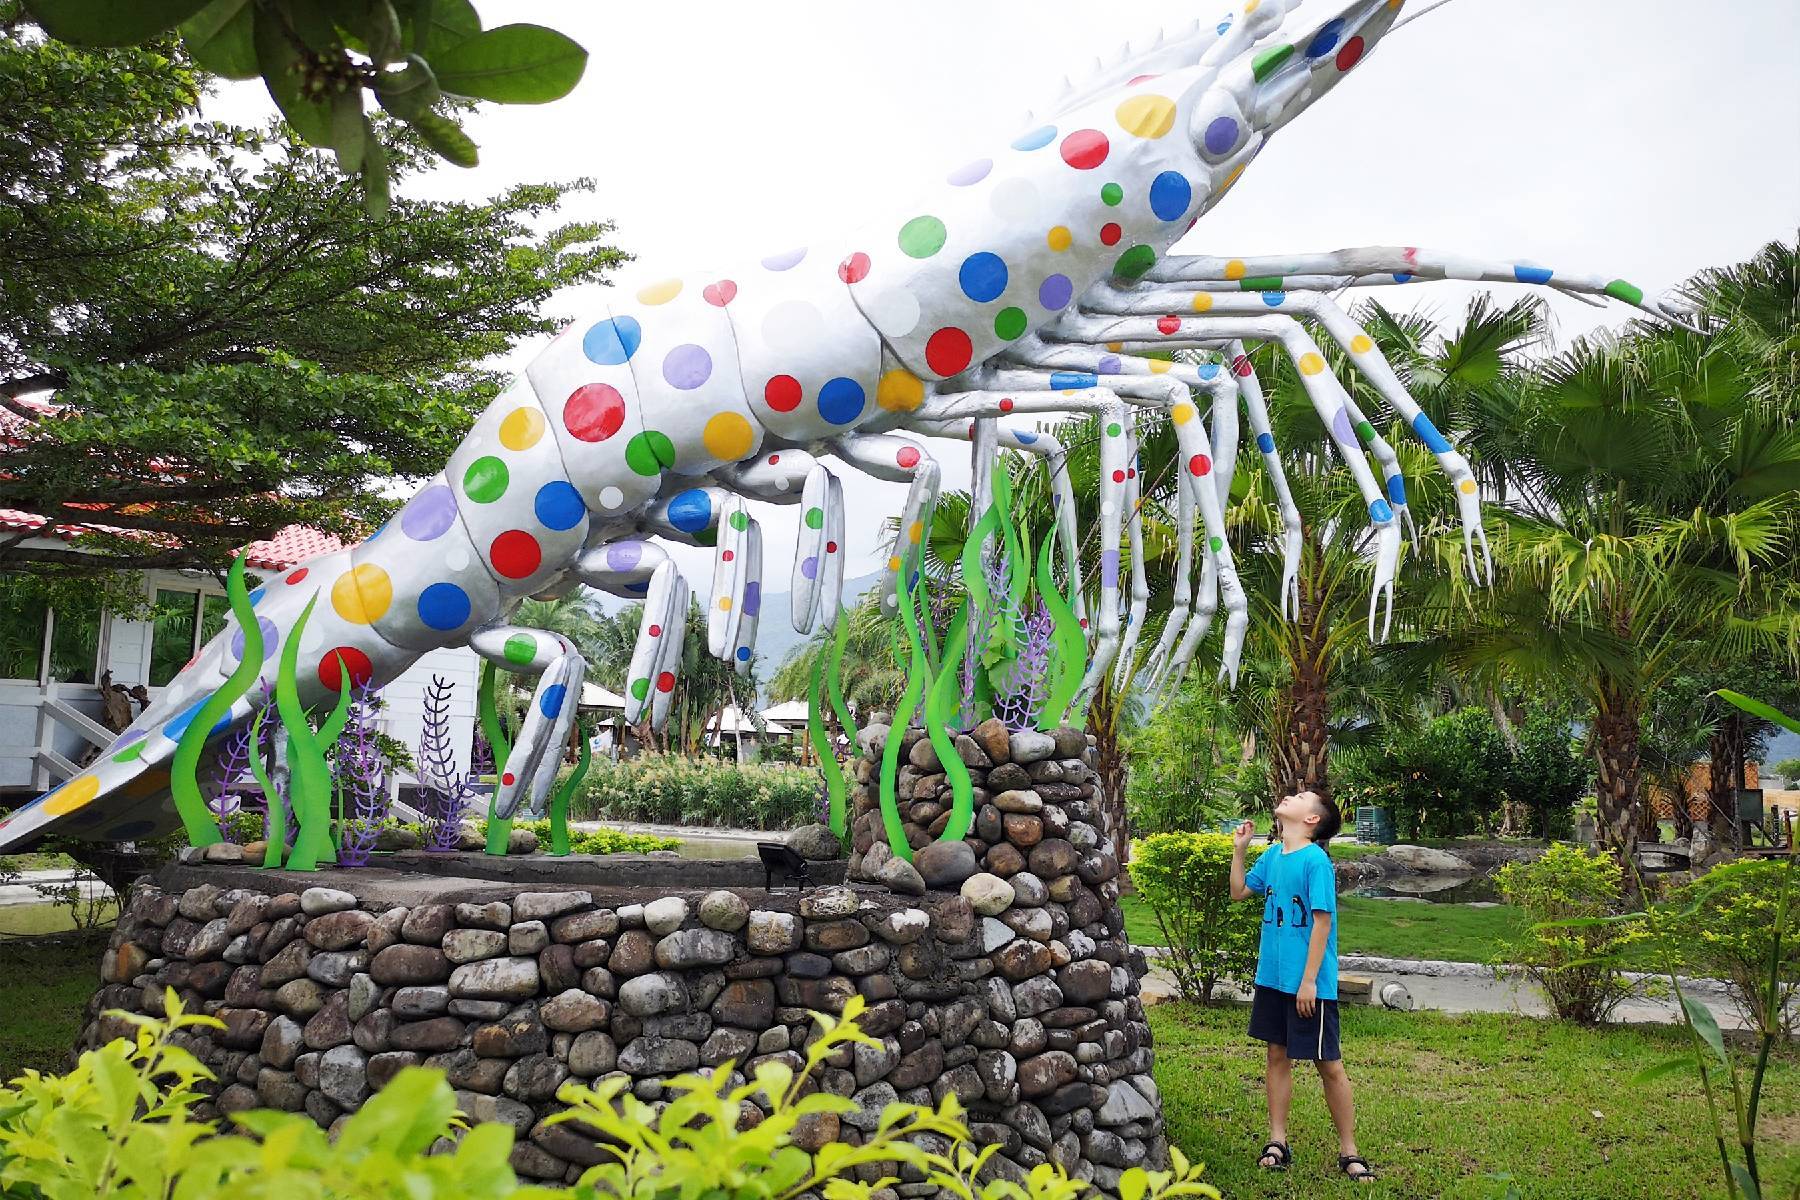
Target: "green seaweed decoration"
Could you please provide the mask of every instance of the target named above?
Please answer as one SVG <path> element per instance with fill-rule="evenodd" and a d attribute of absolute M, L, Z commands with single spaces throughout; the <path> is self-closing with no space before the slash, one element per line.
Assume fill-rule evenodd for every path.
<path fill-rule="evenodd" d="M 199 760 L 205 744 L 217 725 L 229 716 L 236 701 L 247 693 L 259 676 L 263 660 L 263 636 L 244 583 L 245 559 L 241 553 L 230 565 L 226 583 L 229 606 L 244 636 L 243 652 L 237 666 L 225 682 L 200 704 L 180 737 L 170 768 L 170 784 L 174 802 L 190 845 L 201 847 L 222 842 L 223 834 L 200 789 L 197 776 Z"/>
<path fill-rule="evenodd" d="M 1068 709 L 1078 694 L 1086 666 L 1086 638 L 1070 601 L 1056 586 L 1053 563 L 1059 522 L 1053 524 L 1043 541 L 1037 560 L 1036 579 L 1038 594 L 1052 618 L 1052 632 L 1046 669 L 1048 684 L 1038 723 L 1039 729 L 1047 733 L 1068 722 Z"/>
<path fill-rule="evenodd" d="M 965 605 L 965 654 L 969 639 L 977 636 L 983 614 L 992 613 L 993 603 L 987 584 L 982 554 L 985 543 L 998 527 L 998 517 L 991 505 L 974 525 L 965 541 L 960 561 L 960 573 L 968 599 Z M 977 646 L 975 652 L 976 668 L 972 673 L 971 720 L 977 724 L 993 713 L 993 695 L 986 671 L 986 646 Z"/>
<path fill-rule="evenodd" d="M 477 712 L 480 725 L 493 753 L 496 782 L 496 792 L 490 799 L 485 853 L 502 857 L 508 852 L 512 820 L 498 817 L 494 809 L 499 782 L 504 776 L 511 751 L 511 742 L 503 725 L 496 698 L 496 669 L 491 663 L 483 662 L 478 678 Z"/>
<path fill-rule="evenodd" d="M 825 668 L 825 654 L 815 655 L 809 676 L 807 728 L 809 741 L 818 759 L 826 787 L 828 800 L 828 824 L 841 841 L 846 835 L 846 782 L 823 720 L 823 679 Z M 840 616 L 839 628 L 844 628 L 844 619 Z"/>
<path fill-rule="evenodd" d="M 897 802 L 897 778 L 899 754 L 908 727 L 931 680 L 929 666 L 920 631 L 915 574 L 918 555 L 909 551 L 903 557 L 896 584 L 900 623 L 906 649 L 910 651 L 905 687 L 896 708 L 884 748 L 879 784 L 881 813 L 890 848 L 897 857 L 910 861 L 913 854 L 899 814 Z"/>
<path fill-rule="evenodd" d="M 280 867 L 287 847 L 287 808 L 284 800 L 266 769 L 259 750 L 262 744 L 262 730 L 268 714 L 267 708 L 258 710 L 251 727 L 249 766 L 253 776 L 263 791 L 267 815 L 267 829 L 266 846 L 262 866 L 268 870 Z"/>
<path fill-rule="evenodd" d="M 347 719 L 350 702 L 350 671 L 342 656 L 338 656 L 339 701 L 316 734 L 312 728 L 300 700 L 297 682 L 298 653 L 304 629 L 318 598 L 316 593 L 307 603 L 282 649 L 274 697 L 288 739 L 289 803 L 298 829 L 287 865 L 290 870 L 315 871 L 321 858 L 333 857 L 334 835 L 331 822 L 332 782 L 325 752 L 335 743 Z"/>
<path fill-rule="evenodd" d="M 970 613 L 967 603 L 953 619 L 944 643 L 942 664 L 928 692 L 925 707 L 925 727 L 952 791 L 952 815 L 939 840 L 960 840 L 967 834 L 974 817 L 972 777 L 957 751 L 948 727 L 961 701 L 960 665 L 966 644 Z"/>
<path fill-rule="evenodd" d="M 589 772 L 592 760 L 591 738 L 593 733 L 592 722 L 577 721 L 579 744 L 577 764 L 571 773 L 557 788 L 552 798 L 549 811 L 551 844 L 549 852 L 552 856 L 566 856 L 571 852 L 567 816 L 572 799 Z"/>

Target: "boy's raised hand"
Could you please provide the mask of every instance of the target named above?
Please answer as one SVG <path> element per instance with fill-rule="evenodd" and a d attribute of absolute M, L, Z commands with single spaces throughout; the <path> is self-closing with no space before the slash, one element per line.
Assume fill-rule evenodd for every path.
<path fill-rule="evenodd" d="M 1254 826 L 1250 820 L 1245 820 L 1237 826 L 1232 835 L 1234 849 L 1241 852 L 1246 850 L 1254 834 Z"/>

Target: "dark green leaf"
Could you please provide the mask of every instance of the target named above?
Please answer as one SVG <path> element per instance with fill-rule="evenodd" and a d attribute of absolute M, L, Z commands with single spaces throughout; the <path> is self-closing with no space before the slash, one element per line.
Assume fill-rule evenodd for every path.
<path fill-rule="evenodd" d="M 232 79 L 251 79 L 259 74 L 254 38 L 255 6 L 252 0 L 215 0 L 204 9 L 180 25 L 180 31 L 187 48 L 199 65 L 210 72 Z"/>
<path fill-rule="evenodd" d="M 455 121 L 441 114 L 428 111 L 411 120 L 410 124 L 434 151 L 447 160 L 459 166 L 472 167 L 478 164 L 478 152 L 474 143 Z"/>
<path fill-rule="evenodd" d="M 431 57 L 440 86 L 453 94 L 505 103 L 543 103 L 566 96 L 581 78 L 587 58 L 586 50 L 565 35 L 540 25 L 512 24 L 481 32 Z"/>
<path fill-rule="evenodd" d="M 385 216 L 390 202 L 390 178 L 385 150 L 378 138 L 369 137 L 362 170 L 362 178 L 365 194 L 365 209 L 370 217 L 379 219 Z"/>
<path fill-rule="evenodd" d="M 1680 999 L 1691 1024 L 1722 1064 L 1728 1063 L 1722 1035 L 1715 1017 L 1703 1002 L 1686 993 L 1682 993 Z"/>
<path fill-rule="evenodd" d="M 1727 689 L 1720 689 L 1715 693 L 1728 702 L 1748 713 L 1781 726 L 1793 733 L 1800 734 L 1800 720 L 1790 716 L 1760 701 Z"/>
<path fill-rule="evenodd" d="M 1735 1162 L 1730 1164 L 1733 1177 L 1746 1200 L 1761 1200 L 1760 1188 L 1756 1180 L 1743 1165 Z"/>
<path fill-rule="evenodd" d="M 384 72 L 378 75 L 373 89 L 379 102 L 386 111 L 402 120 L 411 121 L 431 110 L 442 94 L 430 66 L 418 54 L 408 54 L 406 67 L 399 71 Z"/>
<path fill-rule="evenodd" d="M 28 0 L 26 7 L 52 36 L 69 43 L 86 46 L 123 46 L 137 43 L 169 30 L 207 6 L 209 0 L 133 0 L 129 3 L 120 3 L 116 0 Z"/>
<path fill-rule="evenodd" d="M 428 58 L 448 50 L 482 31 L 480 19 L 469 0 L 431 0 L 421 6 L 412 23 L 410 46 Z"/>
<path fill-rule="evenodd" d="M 348 174 L 361 172 L 370 132 L 362 108 L 362 93 L 359 89 L 334 96 L 331 108 L 331 146 L 336 155 L 340 170 Z"/>
<path fill-rule="evenodd" d="M 1634 1075 L 1631 1081 L 1634 1085 L 1646 1083 L 1670 1074 L 1687 1069 L 1694 1069 L 1697 1065 L 1693 1058 L 1684 1056 L 1666 1061 L 1647 1068 Z"/>
<path fill-rule="evenodd" d="M 254 38 L 257 61 L 270 94 L 296 135 L 306 142 L 322 147 L 331 145 L 332 129 L 330 106 L 324 103 L 304 98 L 301 93 L 301 72 L 304 62 L 298 49 L 273 20 L 260 20 L 255 23 Z"/>

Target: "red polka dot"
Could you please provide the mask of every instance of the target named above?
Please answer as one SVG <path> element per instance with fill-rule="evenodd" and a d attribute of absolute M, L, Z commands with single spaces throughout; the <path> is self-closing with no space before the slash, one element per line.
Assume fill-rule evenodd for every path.
<path fill-rule="evenodd" d="M 1253 372 L 1252 365 L 1246 356 L 1239 355 L 1233 362 L 1232 367 L 1235 374 L 1241 377 L 1249 377 Z"/>
<path fill-rule="evenodd" d="M 1136 76 L 1129 80 L 1126 86 L 1135 86 L 1138 84 L 1159 78 L 1159 74 L 1146 74 Z"/>
<path fill-rule="evenodd" d="M 1112 478 L 1115 483 L 1123 483 L 1126 479 L 1126 475 L 1125 471 L 1116 469 L 1112 474 Z"/>
<path fill-rule="evenodd" d="M 341 690 L 340 657 L 343 666 L 348 668 L 352 684 L 358 686 L 366 685 L 372 677 L 373 671 L 371 661 L 366 653 L 352 646 L 341 646 L 327 652 L 320 660 L 317 673 L 321 683 L 330 691 L 335 692 Z"/>
<path fill-rule="evenodd" d="M 658 691 L 666 693 L 671 692 L 675 684 L 675 677 L 673 673 L 669 672 L 663 672 L 658 676 L 657 683 L 657 687 Z"/>
<path fill-rule="evenodd" d="M 1060 149 L 1064 161 L 1076 169 L 1086 170 L 1098 167 L 1106 160 L 1109 150 L 1109 144 L 1104 134 L 1095 129 L 1084 129 L 1073 132 L 1063 139 Z"/>
<path fill-rule="evenodd" d="M 1122 239 L 1122 227 L 1116 223 L 1108 223 L 1103 226 L 1099 236 L 1103 244 L 1109 246 L 1115 245 Z"/>
<path fill-rule="evenodd" d="M 921 456 L 919 451 L 915 447 L 904 446 L 896 454 L 896 462 L 901 468 L 911 469 L 919 463 Z"/>
<path fill-rule="evenodd" d="M 652 624 L 649 628 L 649 635 L 652 637 L 661 637 L 662 629 L 659 624 Z"/>
<path fill-rule="evenodd" d="M 1080 627 L 1084 629 L 1088 628 L 1089 622 L 1087 618 L 1080 618 L 1079 623 Z"/>
<path fill-rule="evenodd" d="M 769 465 L 774 465 L 779 463 L 781 457 L 777 454 L 771 454 L 767 460 Z"/>
<path fill-rule="evenodd" d="M 516 781 L 516 776 L 513 772 L 507 771 L 502 776 L 502 784 L 506 786 L 512 786 Z"/>
<path fill-rule="evenodd" d="M 1127 468 L 1127 478 L 1130 479 L 1136 478 L 1138 472 L 1133 468 Z"/>
<path fill-rule="evenodd" d="M 1015 401 L 1010 398 L 1004 398 L 999 403 L 999 409 L 1003 414 L 1012 412 L 1015 406 Z"/>
<path fill-rule="evenodd" d="M 737 292 L 737 286 L 733 280 L 725 279 L 706 286 L 703 290 L 702 295 L 707 302 L 718 307 L 723 307 L 729 304 Z"/>
<path fill-rule="evenodd" d="M 967 368 L 972 358 L 972 343 L 968 334 L 956 327 L 943 327 L 932 334 L 926 345 L 926 362 L 931 371 L 942 376 L 954 375 Z"/>
<path fill-rule="evenodd" d="M 834 541 L 828 541 L 826 544 L 826 551 L 828 554 L 837 552 L 838 548 L 838 544 Z"/>
<path fill-rule="evenodd" d="M 1157 319 L 1157 328 L 1163 335 L 1173 335 L 1180 330 L 1180 319 L 1173 315 L 1166 315 Z"/>
<path fill-rule="evenodd" d="M 765 383 L 764 394 L 765 403 L 773 410 L 782 413 L 793 412 L 800 404 L 803 397 L 801 385 L 794 377 L 785 374 L 772 377 Z"/>
<path fill-rule="evenodd" d="M 1189 469 L 1194 476 L 1204 476 L 1210 473 L 1211 467 L 1211 462 L 1208 456 L 1204 454 L 1196 454 L 1189 461 Z"/>
<path fill-rule="evenodd" d="M 309 573 L 308 568 L 301 567 L 285 577 L 285 582 L 290 585 L 294 585 L 303 581 Z"/>
<path fill-rule="evenodd" d="M 626 408 L 624 398 L 616 388 L 604 383 L 592 383 L 576 389 L 565 403 L 562 419 L 566 429 L 576 439 L 587 442 L 602 442 L 617 434 L 625 422 Z"/>
<path fill-rule="evenodd" d="M 542 563 L 542 552 L 539 543 L 530 533 L 520 530 L 509 530 L 496 537 L 490 546 L 489 560 L 494 569 L 508 579 L 523 579 L 535 573 Z"/>
<path fill-rule="evenodd" d="M 732 562 L 735 558 L 735 552 L 728 549 L 721 552 L 721 560 L 725 562 Z"/>
<path fill-rule="evenodd" d="M 1352 36 L 1339 51 L 1335 59 L 1336 65 L 1340 71 L 1347 71 L 1354 67 L 1360 60 L 1365 50 L 1365 42 L 1361 36 Z"/>
<path fill-rule="evenodd" d="M 869 255 L 856 251 L 844 259 L 839 265 L 838 272 L 840 279 L 847 284 L 855 284 L 867 277 L 871 266 Z"/>

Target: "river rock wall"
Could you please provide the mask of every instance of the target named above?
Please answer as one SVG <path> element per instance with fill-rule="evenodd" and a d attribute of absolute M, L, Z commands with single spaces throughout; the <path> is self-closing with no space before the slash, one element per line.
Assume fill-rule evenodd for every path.
<path fill-rule="evenodd" d="M 127 1031 L 110 1009 L 159 1013 L 166 987 L 225 1026 L 186 1042 L 218 1076 L 207 1107 L 221 1113 L 261 1106 L 305 1112 L 328 1128 L 408 1064 L 443 1068 L 471 1119 L 508 1121 L 518 1130 L 514 1167 L 535 1180 L 571 1180 L 603 1153 L 568 1126 L 546 1125 L 562 1082 L 626 1074 L 639 1098 L 657 1101 L 671 1075 L 774 1056 L 799 1068 L 813 1010 L 837 1013 L 852 994 L 868 1000 L 863 1026 L 882 1046 L 843 1048 L 817 1083 L 860 1104 L 857 1114 L 808 1118 L 803 1146 L 860 1140 L 894 1099 L 931 1104 L 955 1092 L 978 1142 L 1000 1144 L 991 1172 L 1011 1179 L 1048 1160 L 1111 1191 L 1124 1167 L 1168 1160 L 1150 1041 L 1136 985 L 1143 966 L 1127 946 L 1084 734 L 1009 734 L 994 722 L 957 742 L 978 780 L 976 828 L 965 842 L 931 843 L 943 776 L 908 731 L 906 830 L 921 848 L 908 865 L 877 840 L 876 763 L 888 731 L 869 730 L 858 761 L 852 876 L 883 880 L 805 890 L 608 888 L 606 860 L 536 865 L 530 884 L 387 869 L 293 874 L 195 862 L 135 884 L 104 960 L 81 1045 L 93 1046 Z M 932 1195 L 934 1187 L 905 1172 L 899 1195 Z"/>

